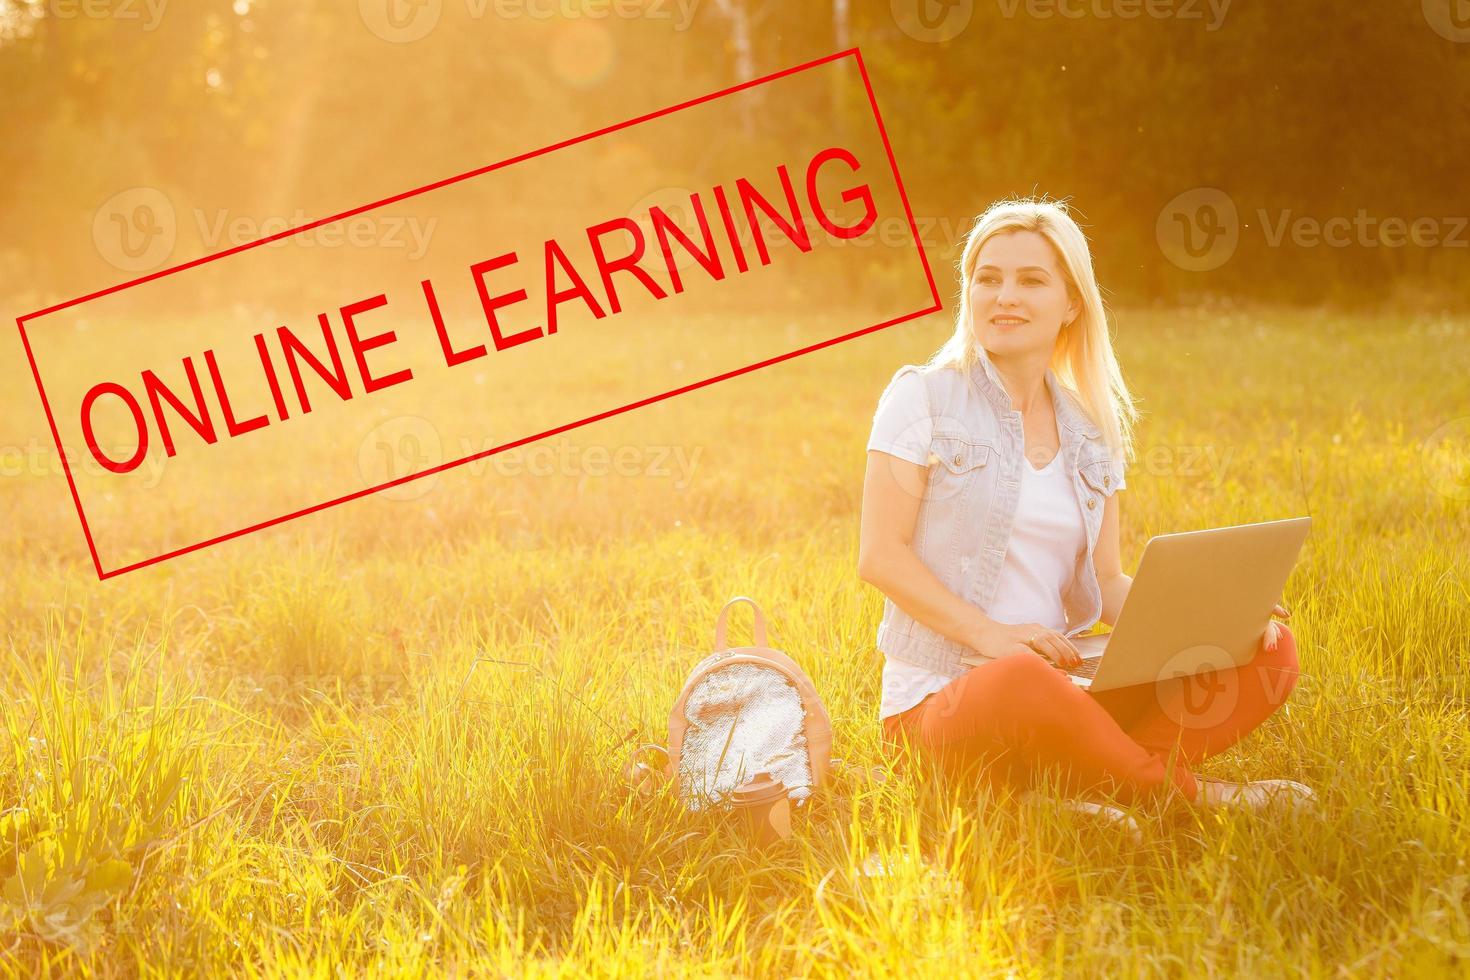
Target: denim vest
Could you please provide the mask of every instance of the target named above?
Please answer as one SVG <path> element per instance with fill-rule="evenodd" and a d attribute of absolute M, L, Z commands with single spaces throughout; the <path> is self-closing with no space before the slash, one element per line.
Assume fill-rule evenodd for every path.
<path fill-rule="evenodd" d="M 917 371 L 925 384 L 933 430 L 928 481 L 911 544 L 921 560 L 952 593 L 985 611 L 994 597 L 1015 518 L 1025 457 L 1022 419 L 984 352 L 968 374 L 957 369 L 905 366 L 894 377 Z M 1063 465 L 1076 493 L 1085 526 L 1086 550 L 1079 558 L 1070 588 L 1062 597 L 1069 636 L 1085 632 L 1098 621 L 1102 610 L 1101 594 L 1092 560 L 1107 497 L 1115 492 L 1123 475 L 1100 431 L 1049 369 L 1046 376 L 1053 400 Z M 886 656 L 934 671 L 946 677 L 958 677 L 968 669 L 959 659 L 970 650 L 923 625 L 886 597 L 876 645 Z"/>

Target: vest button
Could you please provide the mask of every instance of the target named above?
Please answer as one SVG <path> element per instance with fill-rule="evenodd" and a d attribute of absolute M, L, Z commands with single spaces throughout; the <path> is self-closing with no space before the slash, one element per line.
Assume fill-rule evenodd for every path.
<path fill-rule="evenodd" d="M 962 461 L 962 454 L 956 454 L 953 459 L 953 461 L 956 466 L 961 465 Z"/>
<path fill-rule="evenodd" d="M 1104 484 L 1105 488 L 1110 487 L 1110 476 L 1104 476 Z"/>
<path fill-rule="evenodd" d="M 1088 509 L 1094 509 L 1096 502 L 1096 498 L 1089 497 L 1087 504 Z"/>

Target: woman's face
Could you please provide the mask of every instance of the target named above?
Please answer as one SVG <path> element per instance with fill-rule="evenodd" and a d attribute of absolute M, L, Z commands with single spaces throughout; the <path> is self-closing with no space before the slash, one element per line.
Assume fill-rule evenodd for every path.
<path fill-rule="evenodd" d="M 1071 297 L 1055 252 L 1047 239 L 1032 230 L 996 234 L 982 245 L 967 289 L 972 328 L 980 345 L 992 355 L 1011 357 L 1033 355 L 1050 357 L 1062 326 L 1076 317 L 1081 305 Z"/>

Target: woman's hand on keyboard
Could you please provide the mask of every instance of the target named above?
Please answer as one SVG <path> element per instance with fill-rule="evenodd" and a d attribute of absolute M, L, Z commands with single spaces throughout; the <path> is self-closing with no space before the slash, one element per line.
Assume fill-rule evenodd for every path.
<path fill-rule="evenodd" d="M 983 629 L 970 646 L 983 656 L 992 659 L 1033 653 L 1044 657 L 1062 668 L 1076 667 L 1083 661 L 1080 652 L 1062 632 L 1034 623 L 1010 624 L 993 622 Z"/>

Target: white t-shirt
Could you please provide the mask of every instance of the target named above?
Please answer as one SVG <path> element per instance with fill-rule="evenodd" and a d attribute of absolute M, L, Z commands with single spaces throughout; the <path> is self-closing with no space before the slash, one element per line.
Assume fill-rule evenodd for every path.
<path fill-rule="evenodd" d="M 1077 561 L 1087 546 L 1082 513 L 1059 452 L 1039 471 L 1023 459 L 1020 493 L 1013 526 L 993 600 L 985 615 L 1004 623 L 1035 622 L 1054 629 L 1066 630 L 1066 619 L 1061 595 L 1070 587 Z M 882 451 L 927 466 L 932 430 L 922 378 L 912 373 L 899 378 L 878 406 L 867 448 Z M 880 719 L 910 709 L 928 695 L 945 687 L 952 679 L 918 666 L 885 657 Z"/>

